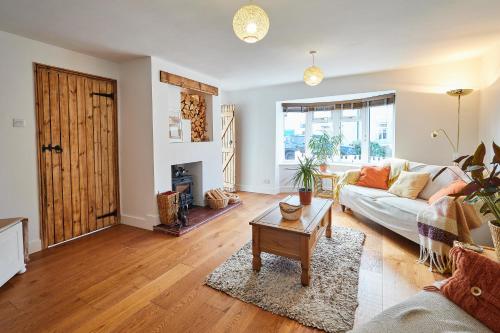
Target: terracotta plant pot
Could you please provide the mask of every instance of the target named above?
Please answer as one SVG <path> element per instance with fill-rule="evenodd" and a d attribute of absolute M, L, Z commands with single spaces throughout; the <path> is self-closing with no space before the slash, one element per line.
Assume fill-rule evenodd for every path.
<path fill-rule="evenodd" d="M 311 190 L 307 191 L 303 190 L 305 189 L 301 189 L 300 188 L 299 193 L 300 204 L 305 205 L 309 205 L 311 204 L 312 196 L 312 192 Z"/>
<path fill-rule="evenodd" d="M 321 164 L 320 164 L 319 168 L 322 173 L 323 171 L 323 173 L 327 171 L 327 164 L 325 163 Z"/>
<path fill-rule="evenodd" d="M 489 221 L 488 223 L 489 225 L 493 241 L 497 257 L 500 261 L 500 226 L 493 224 L 492 221 Z"/>

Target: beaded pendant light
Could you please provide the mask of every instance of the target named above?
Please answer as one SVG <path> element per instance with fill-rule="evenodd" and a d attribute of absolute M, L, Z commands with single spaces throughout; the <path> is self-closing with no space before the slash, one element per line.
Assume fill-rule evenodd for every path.
<path fill-rule="evenodd" d="M 304 75 L 303 78 L 305 83 L 310 86 L 315 86 L 322 82 L 324 76 L 323 73 L 319 67 L 315 66 L 315 59 L 314 57 L 317 52 L 315 51 L 309 51 L 312 56 L 313 60 L 313 64 L 304 71 Z"/>
<path fill-rule="evenodd" d="M 251 4 L 241 7 L 235 14 L 233 20 L 233 29 L 237 37 L 247 43 L 256 43 L 265 37 L 269 29 L 270 22 L 266 12 L 261 7 Z"/>

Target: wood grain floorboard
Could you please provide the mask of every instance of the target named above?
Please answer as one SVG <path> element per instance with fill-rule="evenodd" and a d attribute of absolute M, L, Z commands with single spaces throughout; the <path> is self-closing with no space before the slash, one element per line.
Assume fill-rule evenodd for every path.
<path fill-rule="evenodd" d="M 0 288 L 0 332 L 262 332 L 314 332 L 318 331 L 283 317 L 262 310 L 254 305 L 245 303 L 203 285 L 207 275 L 251 239 L 251 229 L 248 222 L 285 196 L 244 193 L 239 193 L 245 202 L 242 206 L 200 228 L 179 238 L 123 225 L 119 225 L 62 245 L 34 254 L 25 274 L 16 276 Z M 359 304 L 356 314 L 355 326 L 361 325 L 386 308 L 405 299 L 441 277 L 415 262 L 418 256 L 418 246 L 396 234 L 351 212 L 342 213 L 338 207 L 334 207 L 333 224 L 363 231 L 367 236 L 361 261 L 358 298 Z"/>

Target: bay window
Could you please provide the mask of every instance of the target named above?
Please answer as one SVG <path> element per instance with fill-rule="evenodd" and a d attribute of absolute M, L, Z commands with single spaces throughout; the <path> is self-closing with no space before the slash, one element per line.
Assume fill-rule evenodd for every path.
<path fill-rule="evenodd" d="M 330 157 L 329 162 L 360 163 L 375 163 L 380 160 L 394 156 L 394 108 L 395 94 L 385 94 L 368 98 L 345 101 L 306 103 L 282 103 L 284 124 L 284 151 L 283 158 L 285 162 L 295 161 L 304 154 L 309 153 L 308 144 L 311 137 L 326 134 L 330 136 L 340 136 L 342 140 L 339 150 L 339 155 Z"/>

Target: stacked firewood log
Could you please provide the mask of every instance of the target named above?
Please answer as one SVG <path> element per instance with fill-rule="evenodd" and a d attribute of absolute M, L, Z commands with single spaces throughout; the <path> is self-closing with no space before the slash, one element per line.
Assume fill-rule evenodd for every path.
<path fill-rule="evenodd" d="M 186 92 L 181 92 L 181 113 L 183 119 L 187 119 L 191 121 L 191 141 L 194 142 L 207 141 L 208 137 L 206 119 L 206 103 L 204 95 L 190 94 Z"/>
<path fill-rule="evenodd" d="M 213 190 L 209 190 L 206 194 L 206 198 L 208 199 L 217 200 L 229 199 L 228 200 L 230 204 L 238 202 L 242 199 L 236 194 L 227 192 L 220 189 L 211 189 Z"/>

